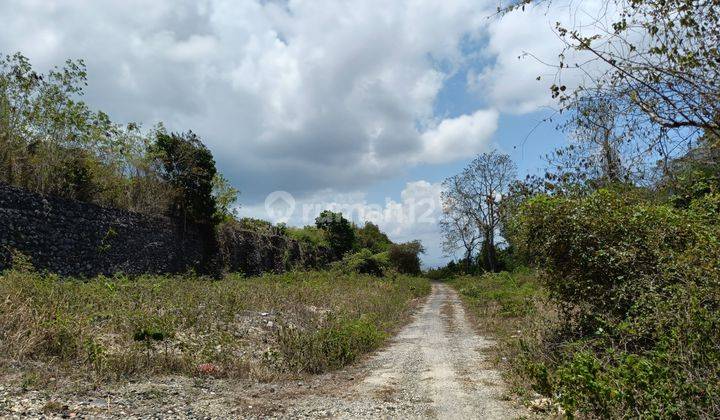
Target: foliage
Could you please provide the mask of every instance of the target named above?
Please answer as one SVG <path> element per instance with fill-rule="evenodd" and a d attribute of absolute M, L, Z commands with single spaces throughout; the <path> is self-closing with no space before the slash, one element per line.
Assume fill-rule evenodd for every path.
<path fill-rule="evenodd" d="M 212 196 L 216 206 L 216 214 L 214 215 L 214 219 L 220 221 L 225 221 L 237 218 L 237 210 L 233 207 L 236 203 L 238 199 L 239 191 L 231 185 L 229 181 L 220 173 L 216 173 L 212 181 Z"/>
<path fill-rule="evenodd" d="M 682 157 L 670 161 L 659 186 L 660 191 L 677 207 L 688 207 L 693 200 L 709 194 L 720 192 L 720 137 L 707 133 L 701 138 L 698 146 Z"/>
<path fill-rule="evenodd" d="M 519 364 L 523 374 L 535 381 L 536 389 L 554 396 L 569 413 L 581 413 L 604 417 L 648 416 L 655 417 L 716 417 L 720 410 L 713 396 L 719 392 L 716 379 L 720 373 L 720 350 L 715 343 L 720 342 L 720 292 L 720 225 L 720 196 L 712 193 L 691 200 L 688 206 L 678 207 L 659 201 L 645 191 L 602 189 L 585 197 L 560 197 L 536 196 L 521 207 L 510 230 L 513 244 L 531 261 L 544 268 L 542 280 L 560 311 L 560 321 L 543 336 L 524 344 L 524 363 Z"/>
<path fill-rule="evenodd" d="M 529 317 L 537 314 L 536 301 L 542 298 L 544 292 L 542 286 L 537 280 L 535 273 L 526 269 L 520 269 L 514 272 L 486 273 L 480 276 L 459 276 L 451 280 L 450 284 L 467 300 L 475 311 L 484 310 L 491 306 L 492 313 L 483 313 L 485 317 L 491 316 L 505 318 Z"/>
<path fill-rule="evenodd" d="M 647 166 L 660 159 L 662 166 L 692 146 L 702 132 L 720 135 L 718 99 L 720 90 L 720 52 L 717 47 L 720 42 L 720 3 L 716 0 L 687 1 L 683 0 L 615 0 L 604 3 L 591 23 L 569 27 L 559 22 L 554 29 L 566 47 L 558 56 L 556 83 L 551 86 L 551 96 L 559 101 L 560 111 L 581 117 L 588 102 L 612 108 L 612 116 L 597 133 L 608 127 L 620 135 L 620 140 L 631 154 L 622 157 Z M 560 82 L 579 76 L 583 82 L 573 89 Z M 515 7 L 535 2 L 531 0 L 513 2 Z"/>
<path fill-rule="evenodd" d="M 62 68 L 55 68 L 43 75 L 34 71 L 28 59 L 19 53 L 10 56 L 0 57 L 0 181 L 44 194 L 50 194 L 95 203 L 101 205 L 154 214 L 164 214 L 178 198 L 176 185 L 171 186 L 162 176 L 168 174 L 150 150 L 157 137 L 167 136 L 161 124 L 150 130 L 143 130 L 136 124 L 121 125 L 113 122 L 106 113 L 92 110 L 81 100 L 87 77 L 84 61 L 67 60 Z M 205 194 L 205 186 L 202 182 L 197 185 L 204 190 L 191 193 L 199 197 Z"/>
<path fill-rule="evenodd" d="M 204 222 L 213 222 L 216 214 L 216 204 L 213 195 L 214 180 L 217 174 L 214 160 L 211 153 L 193 132 L 189 132 L 181 134 L 158 132 L 156 140 L 151 149 L 152 156 L 161 163 L 163 170 L 160 176 L 175 190 L 174 199 L 170 209 L 171 214 L 193 221 Z"/>
<path fill-rule="evenodd" d="M 391 245 L 388 254 L 388 259 L 390 266 L 394 268 L 399 272 L 405 274 L 417 275 L 421 273 L 421 264 L 419 254 L 424 252 L 424 248 L 419 240 L 404 243 Z"/>
<path fill-rule="evenodd" d="M 329 245 L 324 230 L 311 226 L 305 226 L 301 228 L 293 227 L 287 227 L 287 235 L 291 238 L 297 240 L 301 243 L 314 247 L 329 247 Z"/>
<path fill-rule="evenodd" d="M 339 267 L 344 271 L 352 273 L 368 274 L 379 277 L 383 276 L 384 272 L 384 269 L 388 267 L 389 263 L 386 256 L 382 254 L 373 254 L 371 250 L 364 248 L 355 253 L 348 253 L 339 263 Z"/>
<path fill-rule="evenodd" d="M 271 234 L 274 232 L 275 228 L 271 222 L 265 220 L 253 218 L 245 217 L 236 221 L 237 227 L 241 229 L 249 230 L 265 234 Z"/>
<path fill-rule="evenodd" d="M 353 249 L 356 241 L 356 236 L 354 227 L 348 220 L 343 217 L 342 213 L 336 213 L 325 209 L 315 220 L 317 229 L 322 229 L 325 233 L 329 245 L 335 259 L 339 260 L 349 251 Z"/>
<path fill-rule="evenodd" d="M 373 253 L 378 253 L 386 251 L 392 243 L 385 233 L 381 231 L 377 224 L 367 221 L 362 228 L 356 228 L 356 235 L 357 239 L 356 248 L 367 248 Z"/>
<path fill-rule="evenodd" d="M 301 333 L 296 330 L 284 330 L 280 340 L 281 350 L 288 360 L 291 369 L 300 372 L 318 373 L 341 367 L 354 361 L 361 354 L 369 352 L 377 348 L 387 336 L 385 332 L 380 330 L 377 324 L 371 321 L 366 317 L 354 320 L 337 320 L 330 326 L 324 327 L 315 332 L 308 334 Z"/>
<path fill-rule="evenodd" d="M 430 268 L 424 271 L 423 276 L 431 280 L 438 281 L 445 281 L 453 279 L 456 275 L 462 274 L 461 265 L 452 260 L 442 267 Z"/>

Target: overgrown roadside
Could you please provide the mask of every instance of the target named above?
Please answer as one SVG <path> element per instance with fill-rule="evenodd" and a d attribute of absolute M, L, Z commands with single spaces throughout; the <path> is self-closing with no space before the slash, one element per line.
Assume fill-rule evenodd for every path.
<path fill-rule="evenodd" d="M 41 274 L 26 270 L 5 271 L 0 277 L 0 349 L 4 357 L 0 363 L 3 387 L 0 391 L 0 415 L 22 414 L 37 415 L 37 410 L 59 413 L 64 411 L 63 392 L 83 396 L 97 387 L 127 388 L 128 383 L 158 382 L 167 388 L 166 375 L 174 375 L 173 384 L 196 381 L 213 384 L 211 379 L 245 381 L 252 383 L 287 380 L 340 367 L 379 347 L 392 331 L 408 320 L 414 302 L 430 292 L 428 281 L 417 277 L 394 275 L 384 278 L 328 272 L 302 272 L 247 278 L 232 275 L 216 282 L 192 276 L 176 277 L 149 276 L 132 279 L 120 276 L 82 281 Z M 34 404 L 22 405 L 28 395 L 41 395 Z"/>
<path fill-rule="evenodd" d="M 540 416 L 553 416 L 561 413 L 550 399 L 543 397 L 534 390 L 534 382 L 526 375 L 527 368 L 531 361 L 527 359 L 529 347 L 541 341 L 545 333 L 555 321 L 556 315 L 554 310 L 547 300 L 547 293 L 541 285 L 534 271 L 527 269 L 519 269 L 513 272 L 489 273 L 479 276 L 458 276 L 446 282 L 457 291 L 466 309 L 468 315 L 478 332 L 495 340 L 497 344 L 488 349 L 493 365 L 499 366 L 511 393 Z"/>

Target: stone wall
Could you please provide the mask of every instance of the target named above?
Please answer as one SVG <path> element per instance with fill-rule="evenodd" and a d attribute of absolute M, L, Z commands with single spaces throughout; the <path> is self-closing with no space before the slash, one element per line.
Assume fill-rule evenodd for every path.
<path fill-rule="evenodd" d="M 217 237 L 211 227 L 185 223 L 166 217 L 152 216 L 55 197 L 45 196 L 0 183 L 0 271 L 10 267 L 14 251 L 29 257 L 35 268 L 70 276 L 110 275 L 115 273 L 136 274 L 182 273 L 192 269 L 199 273 L 240 272 L 246 275 L 256 275 L 266 272 L 280 272 L 297 268 L 320 268 L 331 260 L 328 250 L 305 246 L 283 235 L 265 234 L 237 228 L 231 224 L 223 224 L 218 228 Z"/>
<path fill-rule="evenodd" d="M 210 229 L 197 225 L 185 225 L 171 218 L 151 216 L 54 197 L 44 196 L 24 190 L 0 184 L 0 271 L 10 266 L 12 251 L 17 251 L 30 258 L 35 268 L 65 275 L 90 276 L 120 272 L 128 274 L 155 273 L 177 273 L 193 269 L 200 272 L 207 271 L 215 251 L 214 239 Z"/>
<path fill-rule="evenodd" d="M 330 260 L 329 250 L 305 245 L 284 235 L 272 234 L 263 234 L 250 230 L 240 229 L 230 225 L 221 225 L 218 230 L 218 237 L 220 264 L 226 271 L 242 273 L 246 275 L 256 275 L 266 272 L 273 272 L 277 273 L 298 268 L 320 268 L 326 265 Z"/>

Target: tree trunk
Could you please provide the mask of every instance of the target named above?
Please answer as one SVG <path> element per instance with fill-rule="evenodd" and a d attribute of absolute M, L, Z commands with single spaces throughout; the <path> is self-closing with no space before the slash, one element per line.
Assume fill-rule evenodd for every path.
<path fill-rule="evenodd" d="M 486 266 L 487 270 L 493 272 L 497 271 L 497 264 L 495 248 L 494 243 L 494 232 L 489 229 L 485 229 L 485 258 Z"/>

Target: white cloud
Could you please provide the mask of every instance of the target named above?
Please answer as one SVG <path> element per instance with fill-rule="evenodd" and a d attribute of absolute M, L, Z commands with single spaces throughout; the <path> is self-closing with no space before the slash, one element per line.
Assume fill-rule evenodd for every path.
<path fill-rule="evenodd" d="M 526 113 L 551 102 L 547 88 L 555 72 L 532 58 L 516 59 L 526 51 L 553 63 L 561 45 L 550 29 L 558 17 L 577 19 L 562 2 L 553 2 L 553 9 L 537 8 L 507 15 L 498 21 L 487 19 L 497 3 L 487 0 L 360 0 L 168 0 L 142 1 L 78 0 L 74 1 L 10 0 L 0 2 L 0 53 L 24 52 L 41 71 L 62 63 L 68 58 L 85 58 L 90 81 L 85 99 L 119 121 L 164 122 L 172 131 L 194 130 L 209 144 L 223 172 L 242 192 L 247 214 L 264 215 L 263 203 L 254 205 L 272 190 L 288 190 L 305 202 L 354 203 L 381 213 L 414 208 L 410 201 L 439 196 L 439 186 L 422 181 L 406 184 L 399 201 L 373 207 L 362 192 L 338 196 L 337 191 L 360 191 L 416 165 L 439 164 L 465 159 L 486 150 L 499 124 L 501 113 Z M 464 115 L 448 115 L 437 105 L 447 81 L 471 67 L 476 70 L 467 76 L 468 84 L 481 95 L 483 105 L 472 108 Z M 432 255 L 439 255 L 434 225 L 390 219 L 383 226 L 397 240 L 424 239 Z M 590 10 L 603 2 L 592 0 L 581 5 Z"/>
<path fill-rule="evenodd" d="M 471 156 L 491 132 L 470 127 L 468 141 L 444 136 L 445 127 L 459 124 L 453 119 L 439 123 L 433 106 L 444 83 L 466 60 L 461 43 L 481 37 L 489 8 L 473 0 L 336 1 L 332 0 L 252 1 L 206 0 L 202 2 L 159 0 L 150 3 L 137 0 L 118 2 L 95 0 L 59 2 L 9 0 L 0 4 L 0 52 L 23 51 L 40 69 L 61 63 L 67 58 L 84 58 L 88 65 L 90 81 L 86 99 L 119 120 L 152 123 L 161 119 L 172 130 L 194 130 L 211 146 L 223 171 L 250 197 L 277 188 L 306 193 L 325 188 L 346 189 L 364 188 L 377 180 L 401 173 L 406 167 L 423 162 L 445 162 Z M 483 116 L 492 120 L 492 110 L 459 119 L 469 123 Z M 436 135 L 422 135 L 428 129 Z"/>
<path fill-rule="evenodd" d="M 497 129 L 499 114 L 496 110 L 480 110 L 470 115 L 464 115 L 454 118 L 449 118 L 440 122 L 436 128 L 430 129 L 423 133 L 421 137 L 423 150 L 418 159 L 430 163 L 444 163 L 483 152 L 487 150 L 490 138 Z"/>
<path fill-rule="evenodd" d="M 574 89 L 585 77 L 583 71 L 571 69 L 575 63 L 584 62 L 591 57 L 588 52 L 565 51 L 565 64 L 572 67 L 564 71 L 562 79 L 557 78 L 558 55 L 563 51 L 564 43 L 555 32 L 555 26 L 558 21 L 565 27 L 578 30 L 587 34 L 607 33 L 610 23 L 617 18 L 607 1 L 591 0 L 576 3 L 560 1 L 527 6 L 525 10 L 507 14 L 487 25 L 488 42 L 482 53 L 491 59 L 492 63 L 468 74 L 468 86 L 485 97 L 501 111 L 506 113 L 521 114 L 533 112 L 542 107 L 555 105 L 549 89 L 552 84 L 562 84 Z M 591 72 L 603 69 L 599 63 L 593 63 L 594 69 L 587 66 L 582 70 Z"/>

